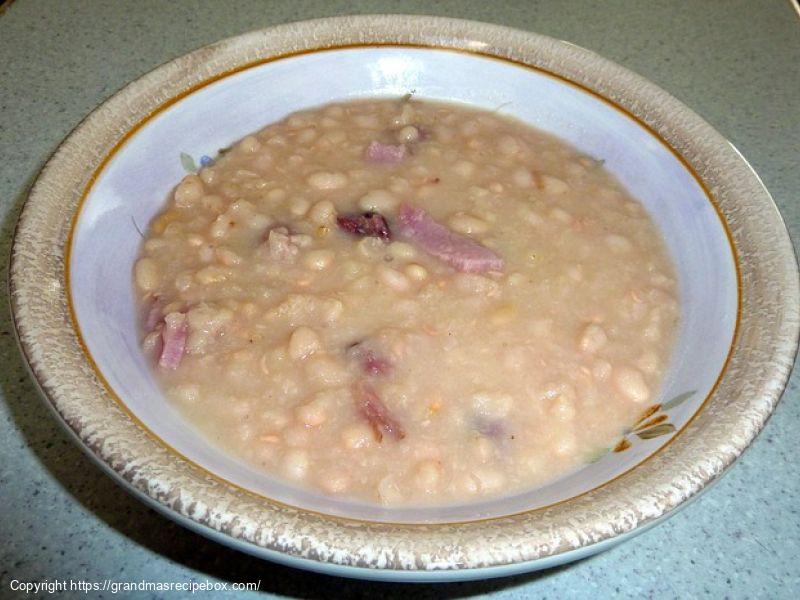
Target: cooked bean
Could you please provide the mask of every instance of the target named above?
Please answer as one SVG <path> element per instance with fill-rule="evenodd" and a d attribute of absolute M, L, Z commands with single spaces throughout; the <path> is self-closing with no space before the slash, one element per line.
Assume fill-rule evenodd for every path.
<path fill-rule="evenodd" d="M 615 381 L 618 390 L 629 399 L 635 402 L 640 403 L 646 402 L 649 398 L 650 394 L 649 389 L 641 373 L 635 368 L 624 366 L 614 369 Z"/>
<path fill-rule="evenodd" d="M 204 191 L 203 181 L 196 175 L 191 174 L 185 177 L 177 187 L 175 191 L 175 205 L 182 208 L 187 208 L 192 206 L 203 197 Z"/>
<path fill-rule="evenodd" d="M 425 268 L 418 264 L 413 263 L 406 266 L 404 271 L 407 277 L 413 281 L 419 282 L 424 280 L 428 277 L 428 272 Z"/>
<path fill-rule="evenodd" d="M 488 223 L 470 214 L 459 212 L 452 216 L 448 221 L 450 228 L 458 232 L 471 235 L 474 234 L 482 234 L 487 232 L 489 228 Z"/>
<path fill-rule="evenodd" d="M 378 267 L 378 276 L 381 282 L 393 290 L 399 292 L 404 292 L 410 289 L 411 285 L 407 277 L 397 270 L 382 265 Z"/>
<path fill-rule="evenodd" d="M 135 279 L 139 288 L 144 291 L 155 291 L 159 286 L 161 279 L 157 262 L 153 259 L 143 258 L 136 263 L 135 272 Z"/>
<path fill-rule="evenodd" d="M 309 176 L 307 182 L 312 187 L 321 190 L 328 190 L 343 188 L 348 182 L 347 176 L 345 174 L 338 172 L 319 171 Z"/>
<path fill-rule="evenodd" d="M 381 189 L 375 189 L 362 196 L 359 202 L 359 208 L 364 211 L 371 212 L 376 212 L 384 214 L 388 214 L 398 206 L 399 202 L 397 198 L 389 191 Z"/>
<path fill-rule="evenodd" d="M 330 200 L 322 200 L 314 205 L 311 209 L 308 216 L 311 222 L 319 226 L 324 225 L 335 226 L 336 211 L 335 207 Z"/>
<path fill-rule="evenodd" d="M 292 479 L 298 480 L 303 479 L 307 476 L 310 465 L 310 459 L 306 451 L 297 449 L 287 451 L 283 459 L 283 471 L 285 475 Z"/>
<path fill-rule="evenodd" d="M 387 247 L 387 254 L 394 259 L 401 260 L 409 260 L 414 259 L 417 255 L 416 249 L 410 244 L 403 242 L 399 242 L 395 241 L 390 243 Z"/>
<path fill-rule="evenodd" d="M 408 125 L 401 128 L 397 133 L 397 140 L 401 143 L 411 143 L 416 142 L 419 138 L 419 132 L 417 128 L 411 125 Z"/>
<path fill-rule="evenodd" d="M 320 349 L 321 346 L 319 336 L 311 329 L 307 327 L 298 327 L 292 334 L 290 338 L 288 352 L 290 357 L 296 360 L 304 359 Z"/>
<path fill-rule="evenodd" d="M 585 327 L 579 341 L 579 346 L 582 351 L 588 353 L 595 353 L 601 349 L 606 343 L 608 338 L 604 329 L 599 325 L 592 323 Z"/>
<path fill-rule="evenodd" d="M 335 254 L 332 250 L 322 249 L 311 251 L 306 254 L 303 260 L 304 264 L 309 268 L 316 271 L 320 271 L 328 268 L 333 262 L 335 258 Z"/>

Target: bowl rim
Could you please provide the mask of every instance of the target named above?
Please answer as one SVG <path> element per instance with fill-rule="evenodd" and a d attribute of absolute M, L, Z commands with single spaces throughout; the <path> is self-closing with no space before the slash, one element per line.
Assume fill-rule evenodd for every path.
<path fill-rule="evenodd" d="M 788 233 L 767 190 L 740 154 L 708 124 L 657 86 L 589 51 L 533 33 L 471 21 L 412 15 L 370 15 L 355 17 L 337 17 L 287 24 L 243 34 L 202 48 L 168 62 L 128 84 L 92 112 L 66 138 L 43 167 L 29 195 L 14 231 L 9 282 L 14 325 L 21 349 L 44 397 L 85 449 L 119 480 L 157 504 L 165 514 L 195 523 L 250 551 L 316 560 L 323 564 L 411 573 L 438 569 L 474 570 L 538 561 L 610 542 L 665 517 L 721 475 L 758 434 L 774 408 L 785 385 L 797 349 L 798 327 L 798 270 Z M 223 486 L 211 495 L 197 485 L 209 472 L 180 477 L 194 467 L 178 457 L 155 451 L 143 440 L 153 463 L 146 474 L 130 468 L 140 457 L 96 434 L 104 428 L 135 437 L 147 436 L 146 427 L 131 413 L 109 405 L 103 416 L 78 414 L 69 396 L 79 384 L 103 397 L 103 374 L 90 364 L 62 373 L 54 359 L 83 349 L 85 364 L 93 362 L 77 331 L 63 333 L 71 343 L 55 352 L 42 343 L 42 311 L 30 310 L 35 296 L 43 290 L 29 275 L 45 266 L 29 253 L 55 227 L 58 234 L 53 256 L 66 272 L 50 295 L 62 311 L 64 298 L 74 326 L 78 325 L 71 307 L 68 268 L 72 233 L 93 182 L 116 151 L 153 116 L 152 110 L 109 149 L 93 155 L 88 164 L 92 173 L 84 183 L 79 202 L 69 202 L 69 228 L 41 221 L 62 178 L 75 180 L 76 168 L 67 163 L 86 138 L 110 127 L 109 113 L 169 78 L 180 93 L 157 103 L 158 112 L 218 79 L 270 61 L 316 51 L 383 45 L 444 49 L 489 57 L 536 69 L 585 90 L 633 118 L 670 149 L 701 184 L 718 213 L 731 243 L 739 281 L 739 314 L 729 356 L 712 391 L 682 429 L 656 451 L 628 471 L 590 491 L 549 506 L 502 517 L 436 525 L 371 522 L 326 515 L 284 505 L 248 490 L 223 489 L 228 483 L 202 481 L 204 486 Z M 769 307 L 769 297 L 760 297 L 742 277 L 762 274 L 763 262 L 748 254 L 741 265 L 737 234 L 748 252 L 759 243 L 782 294 L 779 318 L 759 324 L 770 326 L 757 340 L 760 352 L 770 350 L 770 360 L 759 367 L 767 375 L 755 399 L 738 398 L 748 419 L 729 419 L 709 444 L 696 444 L 686 433 L 706 411 L 706 405 L 719 393 L 731 361 L 745 352 L 740 333 L 754 318 L 743 314 L 742 301 L 757 300 L 756 307 Z M 248 530 L 247 514 L 224 511 L 215 521 L 213 507 L 246 501 L 247 494 L 256 494 L 257 502 L 274 504 L 271 525 L 290 518 L 300 522 L 281 542 Z M 752 230 L 732 231 L 728 220 L 744 203 L 774 235 L 751 240 Z M 442 549 L 464 537 L 464 528 L 483 530 L 479 542 L 493 547 L 490 556 L 476 554 L 475 540 L 456 556 L 442 555 Z M 662 479 L 662 498 L 656 500 L 641 465 L 655 459 L 673 475 Z M 215 60 L 224 65 L 226 59 L 237 66 L 226 70 L 211 66 L 211 75 L 186 88 L 187 75 L 175 74 L 196 63 L 207 68 Z M 406 554 L 392 558 L 383 549 L 362 553 L 356 546 L 378 532 L 384 544 L 401 545 Z M 630 478 L 626 489 L 639 488 L 639 495 L 622 502 L 607 495 L 614 482 Z M 333 548 L 329 532 L 336 529 L 345 536 L 354 527 L 364 530 Z M 570 511 L 564 505 L 604 501 L 603 505 Z M 278 54 L 267 39 L 277 39 L 276 45 L 294 45 L 294 51 Z M 687 143 L 704 134 L 705 154 Z M 675 486 L 681 480 L 684 493 L 668 494 L 663 481 Z M 579 70 L 590 63 L 607 81 Z M 548 528 L 562 537 L 569 532 L 574 538 L 564 543 L 547 534 Z M 623 85 L 629 97 L 614 97 L 615 85 Z M 675 133 L 672 111 L 679 116 L 684 129 Z M 263 54 L 253 62 L 241 61 L 252 51 Z M 723 154 L 722 160 L 709 161 L 708 150 Z M 686 457 L 677 473 L 669 461 Z M 539 533 L 534 544 L 518 532 Z M 571 65 L 574 70 L 566 74 L 550 69 Z M 669 134 L 689 149 L 681 154 Z M 707 451 L 702 461 L 690 456 L 696 450 Z M 435 538 L 435 544 L 420 544 L 420 536 Z M 476 39 L 487 46 L 479 52 L 473 46 Z M 698 167 L 683 155 L 693 151 Z M 698 471 L 686 480 L 687 465 Z M 749 363 L 735 367 L 747 375 Z M 664 112 L 652 114 L 654 101 Z M 582 526 L 569 525 L 569 520 L 585 521 Z M 723 185 L 737 178 L 732 191 Z M 208 506 L 198 512 L 198 502 Z"/>

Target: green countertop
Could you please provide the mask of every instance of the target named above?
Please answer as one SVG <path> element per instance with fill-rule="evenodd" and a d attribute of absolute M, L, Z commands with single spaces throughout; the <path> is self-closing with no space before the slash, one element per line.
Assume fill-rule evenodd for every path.
<path fill-rule="evenodd" d="M 164 62 L 215 40 L 279 23 L 334 14 L 391 12 L 428 13 L 496 22 L 564 39 L 596 51 L 657 83 L 706 118 L 748 158 L 773 195 L 795 240 L 800 239 L 800 117 L 800 19 L 786 0 L 561 2 L 349 1 L 302 0 L 262 2 L 16 0 L 0 16 L 0 246 L 3 287 L 12 231 L 29 185 L 56 145 L 84 116 L 124 84 Z M 261 595 L 305 597 L 460 597 L 489 594 L 504 598 L 693 597 L 797 597 L 800 593 L 800 476 L 796 464 L 800 418 L 797 368 L 777 411 L 751 449 L 712 490 L 667 522 L 603 554 L 554 570 L 506 579 L 435 586 L 392 585 L 340 580 L 281 567 L 235 552 L 179 527 L 140 504 L 99 471 L 64 434 L 34 391 L 14 342 L 5 293 L 0 312 L 0 507 L 0 597 L 14 596 L 10 583 L 53 580 L 184 582 L 226 582 L 261 581 Z M 176 597 L 180 594 L 155 592 L 138 597 Z"/>

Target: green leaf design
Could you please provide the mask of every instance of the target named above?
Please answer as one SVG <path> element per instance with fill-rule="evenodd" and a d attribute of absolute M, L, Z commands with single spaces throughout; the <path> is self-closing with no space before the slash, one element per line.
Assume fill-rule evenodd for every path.
<path fill-rule="evenodd" d="M 592 464 L 598 461 L 611 452 L 612 448 L 602 448 L 590 455 L 587 461 L 587 464 Z"/>
<path fill-rule="evenodd" d="M 663 423 L 649 429 L 639 432 L 636 434 L 639 438 L 644 440 L 651 439 L 675 432 L 676 428 L 670 423 Z"/>
<path fill-rule="evenodd" d="M 183 167 L 187 172 L 193 173 L 197 171 L 197 167 L 193 157 L 183 151 L 180 155 L 180 160 Z"/>
<path fill-rule="evenodd" d="M 696 393 L 696 390 L 692 390 L 678 395 L 662 405 L 661 411 L 666 412 L 675 408 L 687 400 Z"/>

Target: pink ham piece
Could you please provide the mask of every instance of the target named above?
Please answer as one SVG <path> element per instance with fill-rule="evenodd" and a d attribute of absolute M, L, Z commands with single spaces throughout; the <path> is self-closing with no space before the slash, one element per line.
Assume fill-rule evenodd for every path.
<path fill-rule="evenodd" d="M 397 145 L 386 144 L 376 141 L 372 141 L 366 149 L 365 154 L 365 159 L 369 162 L 385 164 L 397 164 L 403 161 L 406 155 L 406 146 L 401 144 Z"/>
<path fill-rule="evenodd" d="M 368 374 L 376 376 L 388 375 L 392 372 L 393 366 L 391 362 L 384 357 L 380 356 L 369 350 L 364 352 L 362 359 L 362 369 Z"/>
<path fill-rule="evenodd" d="M 184 353 L 188 332 L 188 325 L 185 314 L 178 312 L 174 312 L 165 316 L 164 320 L 165 325 L 162 331 L 162 336 L 163 346 L 158 363 L 160 367 L 170 370 L 175 370 L 179 366 Z"/>
<path fill-rule="evenodd" d="M 392 374 L 394 366 L 390 360 L 384 356 L 379 354 L 373 350 L 364 346 L 362 343 L 357 343 L 349 348 L 347 352 L 348 356 L 357 361 L 365 374 L 373 376 L 383 376 Z"/>
<path fill-rule="evenodd" d="M 382 442 L 384 433 L 397 440 L 402 440 L 406 435 L 402 426 L 393 418 L 388 409 L 382 402 L 373 387 L 363 381 L 354 385 L 353 392 L 359 414 L 371 425 L 377 442 Z"/>
<path fill-rule="evenodd" d="M 488 248 L 469 238 L 451 231 L 430 217 L 423 209 L 403 204 L 399 212 L 398 218 L 401 225 L 400 233 L 426 252 L 450 265 L 459 271 L 477 273 L 502 270 L 504 266 L 504 260 Z"/>
<path fill-rule="evenodd" d="M 392 236 L 387 220 L 380 214 L 371 212 L 367 212 L 359 215 L 345 215 L 337 217 L 337 224 L 343 230 L 353 235 L 377 237 L 385 241 L 389 241 Z"/>

